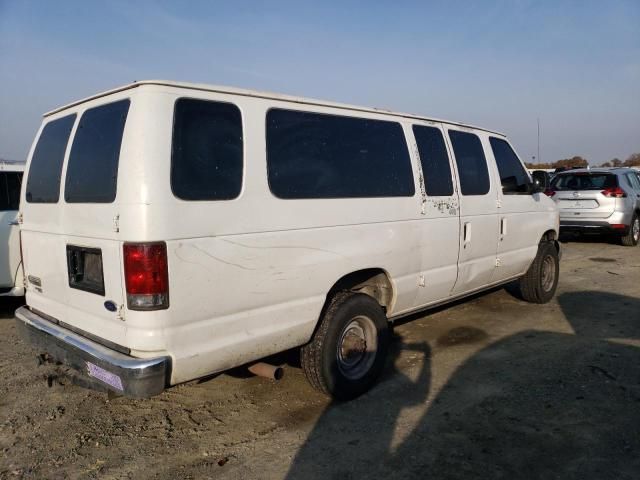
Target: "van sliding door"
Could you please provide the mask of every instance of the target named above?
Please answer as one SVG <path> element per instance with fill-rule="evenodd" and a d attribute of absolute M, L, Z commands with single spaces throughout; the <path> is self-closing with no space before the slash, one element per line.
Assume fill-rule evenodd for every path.
<path fill-rule="evenodd" d="M 427 125 L 413 125 L 413 131 L 419 155 L 422 172 L 422 192 L 423 196 L 422 219 L 420 223 L 420 239 L 421 273 L 418 280 L 418 292 L 416 298 L 416 306 L 422 306 L 442 300 L 448 296 L 456 281 L 457 275 L 459 225 L 459 200 L 452 173 L 453 169 L 447 150 L 441 127 L 434 124 Z"/>

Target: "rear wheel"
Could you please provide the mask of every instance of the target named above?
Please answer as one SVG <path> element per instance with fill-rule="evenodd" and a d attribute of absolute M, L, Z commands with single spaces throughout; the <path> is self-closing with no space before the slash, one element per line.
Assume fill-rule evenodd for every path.
<path fill-rule="evenodd" d="M 373 386 L 383 369 L 389 341 L 389 331 L 387 319 L 382 307 L 369 295 L 341 291 L 332 298 L 310 343 L 301 348 L 301 364 L 306 377 L 313 387 L 336 399 L 343 400 L 352 399 L 364 393 Z"/>
<path fill-rule="evenodd" d="M 621 237 L 621 241 L 622 245 L 627 246 L 635 246 L 639 244 L 640 238 L 640 218 L 636 212 L 633 217 L 630 226 L 629 230 L 627 234 Z"/>
<path fill-rule="evenodd" d="M 524 300 L 534 303 L 548 303 L 553 297 L 556 290 L 559 277 L 559 262 L 558 253 L 555 246 L 552 242 L 541 242 L 536 257 L 526 273 L 519 281 L 520 292 Z"/>

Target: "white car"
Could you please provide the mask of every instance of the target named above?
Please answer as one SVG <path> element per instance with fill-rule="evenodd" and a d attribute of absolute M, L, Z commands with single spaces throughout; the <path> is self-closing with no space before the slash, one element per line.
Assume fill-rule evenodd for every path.
<path fill-rule="evenodd" d="M 73 103 L 46 114 L 29 157 L 23 199 L 21 225 L 28 305 L 15 312 L 22 332 L 36 346 L 88 375 L 101 386 L 131 397 L 149 397 L 172 385 L 256 361 L 280 351 L 301 346 L 301 366 L 313 386 L 338 399 L 350 399 L 371 388 L 382 368 L 389 338 L 388 322 L 519 278 L 523 298 L 540 304 L 553 298 L 558 279 L 558 212 L 554 202 L 536 187 L 504 135 L 484 129 L 429 118 L 308 99 L 222 87 L 145 80 Z"/>
<path fill-rule="evenodd" d="M 622 245 L 632 247 L 640 244 L 640 180 L 636 172 L 628 167 L 614 168 L 577 169 L 557 174 L 546 193 L 559 205 L 561 231 L 588 232 L 607 233 L 618 237 Z"/>
<path fill-rule="evenodd" d="M 11 162 L 1 161 L 0 166 L 0 296 L 24 296 L 24 286 L 20 250 L 20 238 L 18 217 L 21 183 L 25 165 L 24 162 Z"/>

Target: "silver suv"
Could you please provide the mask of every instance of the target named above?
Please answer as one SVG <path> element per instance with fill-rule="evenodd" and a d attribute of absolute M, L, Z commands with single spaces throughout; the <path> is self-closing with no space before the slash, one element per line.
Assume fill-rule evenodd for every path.
<path fill-rule="evenodd" d="M 546 193 L 557 203 L 560 213 L 560 231 L 599 232 L 619 235 L 624 246 L 636 246 L 640 239 L 640 178 L 635 170 L 628 168 L 576 169 L 560 173 L 555 177 Z"/>

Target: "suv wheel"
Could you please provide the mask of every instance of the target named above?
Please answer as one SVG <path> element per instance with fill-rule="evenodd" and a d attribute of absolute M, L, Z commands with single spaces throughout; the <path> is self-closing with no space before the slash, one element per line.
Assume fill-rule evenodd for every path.
<path fill-rule="evenodd" d="M 548 303 L 553 297 L 557 287 L 559 276 L 559 262 L 558 253 L 553 242 L 542 242 L 539 245 L 537 254 L 533 262 L 524 276 L 519 281 L 519 286 L 521 294 L 524 300 L 534 303 Z"/>
<path fill-rule="evenodd" d="M 311 341 L 301 348 L 301 363 L 305 376 L 314 388 L 338 400 L 349 400 L 363 394 L 373 386 L 383 369 L 389 341 L 388 321 L 382 307 L 371 297 L 364 294 L 345 292 L 340 292 L 332 298 Z"/>
<path fill-rule="evenodd" d="M 636 212 L 632 219 L 629 230 L 627 234 L 621 237 L 621 241 L 622 245 L 627 246 L 637 246 L 640 240 L 640 218 Z"/>

